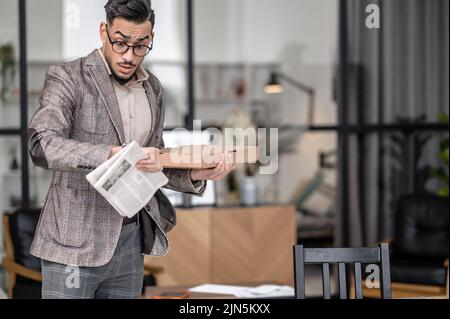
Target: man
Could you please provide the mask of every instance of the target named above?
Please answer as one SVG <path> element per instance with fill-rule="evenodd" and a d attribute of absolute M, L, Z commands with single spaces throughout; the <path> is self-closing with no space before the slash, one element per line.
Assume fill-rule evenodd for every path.
<path fill-rule="evenodd" d="M 54 171 L 52 182 L 44 204 L 31 249 L 32 254 L 42 259 L 43 286 L 42 291 L 43 298 L 135 298 L 140 296 L 143 282 L 143 252 L 161 256 L 168 252 L 166 232 L 170 229 L 164 221 L 159 210 L 160 204 L 155 197 L 133 218 L 125 219 L 98 193 L 87 183 L 86 175 L 120 150 L 125 142 L 137 141 L 148 158 L 137 163 L 137 169 L 147 172 L 157 172 L 162 170 L 169 180 L 167 188 L 183 192 L 200 195 L 204 192 L 207 180 L 217 180 L 226 176 L 233 168 L 233 164 L 226 164 L 224 160 L 214 169 L 190 170 L 162 169 L 159 159 L 159 149 L 164 147 L 162 136 L 164 117 L 164 94 L 160 83 L 156 77 L 141 66 L 144 58 L 151 50 L 155 36 L 153 30 L 155 19 L 150 0 L 109 0 L 105 6 L 107 22 L 100 25 L 100 36 L 103 43 L 102 48 L 95 50 L 86 57 L 61 65 L 51 66 L 47 73 L 39 109 L 34 115 L 29 126 L 30 154 L 34 164 Z"/>

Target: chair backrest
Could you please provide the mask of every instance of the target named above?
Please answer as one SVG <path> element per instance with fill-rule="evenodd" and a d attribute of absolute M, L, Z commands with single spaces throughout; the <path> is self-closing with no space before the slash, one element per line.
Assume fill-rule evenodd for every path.
<path fill-rule="evenodd" d="M 431 194 L 425 194 L 419 195 L 406 195 L 401 197 L 398 202 L 395 217 L 395 226 L 392 250 L 393 257 L 396 256 L 411 257 L 443 260 L 449 256 L 449 199 Z"/>
<path fill-rule="evenodd" d="M 19 208 L 12 212 L 4 215 L 4 237 L 7 255 L 17 263 L 27 268 L 39 271 L 41 270 L 41 266 L 40 259 L 30 254 L 29 252 L 41 210 L 40 208 L 32 209 L 27 209 Z"/>
<path fill-rule="evenodd" d="M 326 300 L 331 298 L 330 274 L 330 264 L 338 264 L 339 295 L 341 299 L 347 299 L 347 283 L 346 264 L 354 264 L 355 293 L 356 299 L 362 299 L 362 264 L 378 264 L 380 268 L 380 286 L 382 299 L 391 299 L 390 263 L 389 265 L 389 248 L 388 244 L 382 243 L 377 247 L 371 248 L 367 247 L 357 248 L 304 248 L 303 245 L 294 245 L 294 263 L 295 285 L 295 295 L 297 299 L 305 299 L 305 264 L 322 264 L 322 270 L 323 296 Z"/>

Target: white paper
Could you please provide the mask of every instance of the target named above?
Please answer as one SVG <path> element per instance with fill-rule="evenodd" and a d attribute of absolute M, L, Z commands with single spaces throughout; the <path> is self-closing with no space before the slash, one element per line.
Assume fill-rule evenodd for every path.
<path fill-rule="evenodd" d="M 134 141 L 86 176 L 86 178 L 93 187 L 117 210 L 120 215 L 130 218 L 139 212 L 150 200 L 158 189 L 167 184 L 168 180 L 166 176 L 161 172 L 149 173 L 138 170 L 135 166 L 138 161 L 147 157 L 142 151 L 141 147 Z"/>
<path fill-rule="evenodd" d="M 249 287 L 240 286 L 226 285 L 208 284 L 205 284 L 198 286 L 188 289 L 193 292 L 208 293 L 227 294 L 231 295 L 235 295 L 249 288 Z"/>
<path fill-rule="evenodd" d="M 259 298 L 260 297 L 285 297 L 283 296 L 290 297 L 295 295 L 294 288 L 286 285 L 285 286 L 275 285 L 262 285 L 257 287 L 247 289 L 237 295 L 237 297 Z"/>
<path fill-rule="evenodd" d="M 275 297 L 290 297 L 295 295 L 294 288 L 289 286 L 275 285 L 261 285 L 257 287 L 238 286 L 232 285 L 203 284 L 189 289 L 191 292 L 208 293 L 222 294 L 231 295 L 242 298 L 252 298 Z"/>

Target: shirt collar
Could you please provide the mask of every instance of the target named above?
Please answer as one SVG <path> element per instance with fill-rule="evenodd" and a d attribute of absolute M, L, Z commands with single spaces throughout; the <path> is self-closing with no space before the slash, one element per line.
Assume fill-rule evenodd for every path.
<path fill-rule="evenodd" d="M 148 80 L 149 76 L 148 72 L 141 66 L 138 67 L 135 74 L 137 79 L 136 78 L 136 82 L 142 82 Z M 107 62 L 104 56 L 101 47 L 100 49 L 99 47 L 98 52 L 102 58 L 106 68 L 109 75 L 112 75 L 112 73 L 108 63 Z"/>

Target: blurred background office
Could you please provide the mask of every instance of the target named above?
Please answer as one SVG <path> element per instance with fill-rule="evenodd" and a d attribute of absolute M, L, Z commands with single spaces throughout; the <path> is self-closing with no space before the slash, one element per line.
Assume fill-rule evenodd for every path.
<path fill-rule="evenodd" d="M 204 208 L 277 208 L 277 212 L 289 208 L 295 212 L 293 223 L 285 229 L 295 229 L 295 242 L 315 247 L 342 246 L 367 246 L 394 236 L 396 213 L 399 201 L 404 195 L 432 194 L 448 198 L 449 22 L 448 0 L 279 0 L 152 0 L 156 15 L 154 48 L 144 63 L 162 81 L 166 96 L 165 140 L 168 147 L 191 142 L 190 136 L 172 132 L 177 126 L 192 129 L 193 119 L 201 119 L 203 128 L 244 127 L 279 128 L 278 171 L 272 175 L 255 174 L 254 167 L 241 167 L 224 182 L 210 183 L 206 196 L 199 199 L 168 192 L 173 203 L 181 209 Z M 49 65 L 63 63 L 86 55 L 101 45 L 98 33 L 99 23 L 105 19 L 104 0 L 1 0 L 0 5 L 0 189 L 0 215 L 20 207 L 42 207 L 51 179 L 51 172 L 33 166 L 26 156 L 26 124 L 38 107 L 45 73 Z M 7 274 L 0 269 L 0 285 L 7 291 Z M 366 11 L 373 3 L 381 11 Z M 0 245 L 0 259 L 6 254 L 4 245 Z M 448 241 L 448 216 L 442 218 L 446 224 Z"/>

